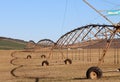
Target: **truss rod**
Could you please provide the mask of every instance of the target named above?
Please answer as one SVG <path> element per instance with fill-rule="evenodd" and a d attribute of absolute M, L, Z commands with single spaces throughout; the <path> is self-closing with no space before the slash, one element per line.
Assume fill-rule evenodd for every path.
<path fill-rule="evenodd" d="M 67 35 L 63 37 L 62 37 L 57 41 L 57 45 L 55 45 L 59 47 L 64 41 L 67 36 Z"/>
<path fill-rule="evenodd" d="M 94 10 L 104 18 L 110 23 L 113 25 L 114 25 L 114 23 L 101 13 L 90 4 L 86 1 L 88 0 L 83 0 L 86 4 Z"/>
<path fill-rule="evenodd" d="M 71 33 L 67 35 L 70 35 L 66 37 L 68 38 L 62 43 L 60 47 L 64 46 L 68 39 L 71 37 L 72 33 L 71 31 Z"/>
<path fill-rule="evenodd" d="M 73 45 L 75 42 L 82 33 L 84 32 L 85 28 L 81 30 L 83 31 L 79 32 L 81 33 L 79 34 L 78 35 L 74 40 L 72 43 Z"/>
<path fill-rule="evenodd" d="M 106 54 L 113 40 L 116 33 L 118 29 L 114 30 L 114 31 L 111 35 L 107 41 L 107 43 L 105 49 L 103 50 L 103 54 L 101 58 L 99 59 L 98 66 L 100 66 L 103 61 Z"/>
<path fill-rule="evenodd" d="M 83 41 L 85 38 L 90 32 L 93 28 L 91 28 L 85 35 L 82 39 L 81 41 Z M 90 27 L 89 26 L 89 28 L 90 28 Z"/>
<path fill-rule="evenodd" d="M 67 44 L 68 45 L 75 36 L 76 35 L 78 31 L 74 33 L 74 34 Z"/>

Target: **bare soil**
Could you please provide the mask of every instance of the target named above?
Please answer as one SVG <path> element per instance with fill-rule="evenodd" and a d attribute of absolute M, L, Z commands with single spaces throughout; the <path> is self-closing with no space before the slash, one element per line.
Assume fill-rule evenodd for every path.
<path fill-rule="evenodd" d="M 63 55 L 61 57 L 61 53 L 58 51 L 53 51 L 53 52 L 50 58 L 43 59 L 42 60 L 41 55 L 45 54 L 48 58 L 50 52 L 49 51 L 31 52 L 17 52 L 13 54 L 10 54 L 14 52 L 13 50 L 1 50 L 0 53 L 0 82 L 94 82 L 119 82 L 120 80 L 120 72 L 114 72 L 119 68 L 120 68 L 119 56 L 119 52 L 116 51 L 112 49 L 110 50 L 109 51 L 105 58 L 104 63 L 99 67 L 102 69 L 103 73 L 103 77 L 100 79 L 96 80 L 86 79 L 86 72 L 88 68 L 92 66 L 96 66 L 100 57 L 101 57 L 102 50 L 98 50 L 94 49 L 90 51 L 88 50 L 84 50 L 79 51 L 75 50 L 67 51 L 63 51 Z M 72 64 L 65 65 L 64 63 L 64 59 L 66 58 L 68 58 L 72 60 Z M 50 64 L 49 66 L 42 66 L 41 64 L 43 60 L 48 60 Z M 29 55 L 31 55 L 32 58 L 27 59 L 26 57 Z M 64 54 L 64 58 L 63 57 Z"/>

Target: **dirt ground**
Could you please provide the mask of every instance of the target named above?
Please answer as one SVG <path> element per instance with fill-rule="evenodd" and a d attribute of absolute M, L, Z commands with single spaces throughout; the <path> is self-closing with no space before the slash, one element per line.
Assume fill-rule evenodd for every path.
<path fill-rule="evenodd" d="M 86 72 L 89 67 L 97 65 L 96 64 L 97 60 L 93 60 L 96 59 L 98 57 L 99 59 L 98 55 L 94 55 L 97 56 L 97 57 L 91 56 L 86 59 L 88 55 L 84 53 L 84 60 L 83 62 L 83 58 L 79 58 L 79 55 L 77 55 L 81 53 L 76 52 L 76 56 L 72 56 L 74 52 L 74 51 L 67 53 L 69 52 L 65 52 L 70 55 L 69 57 L 73 58 L 72 64 L 65 65 L 60 58 L 60 53 L 53 52 L 55 53 L 52 54 L 57 54 L 57 56 L 51 58 L 53 59 L 49 59 L 50 63 L 53 63 L 48 66 L 41 66 L 42 59 L 40 59 L 40 54 L 45 54 L 45 52 L 38 53 L 34 53 L 36 54 L 30 52 L 30 53 L 23 52 L 21 53 L 16 53 L 12 55 L 10 54 L 15 51 L 9 50 L 1 50 L 0 53 L 0 82 L 119 82 L 120 80 L 120 72 L 113 72 L 117 70 L 117 68 L 120 68 L 120 66 L 119 61 L 116 65 L 116 56 L 119 57 L 116 55 L 112 55 L 114 56 L 108 55 L 106 57 L 104 61 L 108 63 L 105 63 L 100 67 L 104 73 L 102 78 L 97 80 L 86 79 Z M 26 58 L 28 54 L 32 56 L 32 58 L 28 59 Z M 93 51 L 96 53 L 99 51 Z M 113 57 L 114 57 L 114 59 L 110 59 Z M 113 50 L 110 50 L 114 53 L 116 53 L 112 51 Z M 112 69 L 112 73 L 111 71 Z M 57 60 L 54 60 L 55 59 Z"/>

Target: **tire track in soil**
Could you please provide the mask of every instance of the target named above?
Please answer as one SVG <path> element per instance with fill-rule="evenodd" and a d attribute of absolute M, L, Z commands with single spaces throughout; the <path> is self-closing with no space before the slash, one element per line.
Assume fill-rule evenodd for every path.
<path fill-rule="evenodd" d="M 24 78 L 31 79 L 35 79 L 35 82 L 39 82 L 39 79 L 41 78 L 35 77 L 29 77 L 25 76 L 27 77 L 21 76 L 19 76 L 15 74 L 16 70 L 21 68 L 25 66 L 26 65 L 23 65 L 15 64 L 14 61 L 20 58 L 14 56 L 15 53 L 20 52 L 25 52 L 23 51 L 15 51 L 11 53 L 11 57 L 14 58 L 10 61 L 10 65 L 11 64 L 14 66 L 18 66 L 14 68 L 10 71 L 11 75 L 17 78 Z"/>

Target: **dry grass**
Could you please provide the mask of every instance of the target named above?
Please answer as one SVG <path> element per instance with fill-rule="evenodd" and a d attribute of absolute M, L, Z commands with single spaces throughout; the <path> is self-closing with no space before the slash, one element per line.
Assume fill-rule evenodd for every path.
<path fill-rule="evenodd" d="M 50 66 L 41 66 L 41 62 L 45 59 L 40 59 L 41 55 L 45 54 L 45 55 L 49 56 L 50 51 L 45 51 L 33 53 L 29 52 L 23 52 L 15 53 L 13 56 L 15 57 L 10 56 L 13 51 L 7 51 L 1 50 L 0 53 L 0 63 L 1 61 L 0 68 L 0 82 L 94 82 L 92 81 L 97 82 L 119 82 L 120 80 L 120 73 L 118 72 L 108 72 L 103 74 L 103 78 L 102 78 L 98 80 L 94 80 L 86 79 L 86 75 L 85 74 L 87 69 L 92 66 L 96 65 L 100 55 L 97 53 L 103 53 L 101 51 L 94 49 L 90 51 L 86 50 L 82 51 L 74 50 L 69 51 L 69 52 L 64 50 L 63 53 L 63 54 L 65 58 L 69 58 L 73 60 L 73 64 L 69 65 L 64 65 L 64 63 L 60 52 L 58 51 L 54 51 L 52 54 L 50 59 L 47 60 L 50 62 Z M 117 53 L 115 51 L 111 49 L 105 58 L 103 65 L 102 64 L 101 68 L 103 71 L 112 70 L 119 68 L 119 62 L 118 64 L 114 64 L 116 63 L 116 56 L 118 56 L 113 54 Z M 11 71 L 15 68 L 18 68 L 16 69 L 15 69 L 14 74 L 19 77 L 14 77 L 11 73 Z M 31 55 L 33 57 L 30 59 L 26 59 L 27 55 Z M 13 60 L 12 63 L 11 65 L 11 60 Z M 118 58 L 117 62 L 119 60 L 119 56 Z M 69 54 L 68 56 L 65 54 Z M 91 55 L 88 54 L 90 53 Z M 15 65 L 12 65 L 13 64 Z"/>

